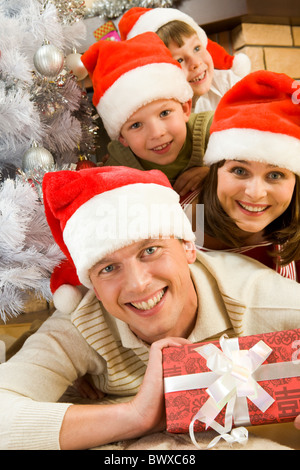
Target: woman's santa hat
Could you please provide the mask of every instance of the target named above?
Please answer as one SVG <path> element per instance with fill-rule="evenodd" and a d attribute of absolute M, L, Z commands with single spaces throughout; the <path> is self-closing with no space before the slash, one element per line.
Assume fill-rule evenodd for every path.
<path fill-rule="evenodd" d="M 179 63 L 173 59 L 170 52 L 158 36 L 154 33 L 149 32 L 127 41 L 99 41 L 93 45 L 82 55 L 81 59 L 89 73 L 92 80 L 94 92 L 93 97 L 93 102 L 111 139 L 118 139 L 122 127 L 133 113 L 146 104 L 159 99 L 175 99 L 183 104 L 193 97 L 193 92 L 185 77 Z"/>
<path fill-rule="evenodd" d="M 118 27 L 121 39 L 126 40 L 148 31 L 157 32 L 159 28 L 172 21 L 178 20 L 183 22 L 192 27 L 198 36 L 201 43 L 208 51 L 211 55 L 214 63 L 214 68 L 223 70 L 230 69 L 238 76 L 242 78 L 250 72 L 251 68 L 251 63 L 249 58 L 246 54 L 240 53 L 234 56 L 230 55 L 222 46 L 208 38 L 204 30 L 194 21 L 192 17 L 177 9 L 171 8 L 153 8 L 133 7 L 124 14 L 119 22 Z"/>
<path fill-rule="evenodd" d="M 144 171 L 118 166 L 116 167 L 98 167 L 86 169 L 77 172 L 69 171 L 52 172 L 46 173 L 43 179 L 43 194 L 46 217 L 54 238 L 66 257 L 65 261 L 55 270 L 51 279 L 51 287 L 54 294 L 54 304 L 59 308 L 64 310 L 80 300 L 80 295 L 76 286 L 81 285 L 92 289 L 89 273 L 91 268 L 104 257 L 113 252 L 140 240 L 174 237 L 188 241 L 194 241 L 195 237 L 190 223 L 179 202 L 179 196 L 172 188 L 167 177 L 158 170 Z M 69 290 L 70 296 L 64 297 Z"/>
<path fill-rule="evenodd" d="M 210 136 L 203 163 L 208 166 L 224 159 L 228 160 L 240 160 L 257 161 L 286 168 L 300 176 L 300 83 L 286 75 L 268 71 L 258 71 L 250 74 L 233 86 L 222 98 L 215 112 L 210 130 Z"/>

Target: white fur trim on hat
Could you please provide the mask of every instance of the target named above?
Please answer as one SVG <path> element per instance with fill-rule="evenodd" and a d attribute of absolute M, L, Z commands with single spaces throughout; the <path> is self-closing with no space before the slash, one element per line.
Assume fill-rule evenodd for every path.
<path fill-rule="evenodd" d="M 188 83 L 182 70 L 175 65 L 166 63 L 153 63 L 133 69 L 120 76 L 102 96 L 96 108 L 101 117 L 105 128 L 111 139 L 115 140 L 119 138 L 121 129 L 131 115 L 144 105 L 159 99 L 175 99 L 182 103 L 186 102 L 193 97 L 193 90 Z"/>
<path fill-rule="evenodd" d="M 140 240 L 161 237 L 170 238 L 171 236 L 188 241 L 195 241 L 195 236 L 190 223 L 179 202 L 179 195 L 171 188 L 156 184 L 135 183 L 127 185 L 96 195 L 78 208 L 68 221 L 63 232 L 64 241 L 76 266 L 78 278 L 82 284 L 89 288 L 93 287 L 89 277 L 89 270 L 106 255 Z"/>
<path fill-rule="evenodd" d="M 257 161 L 266 163 L 288 169 L 293 172 L 300 175 L 300 142 L 297 138 L 284 134 L 267 131 L 262 131 L 254 129 L 236 128 L 233 128 L 215 132 L 210 136 L 206 152 L 204 158 L 204 164 L 208 166 L 224 159 L 229 160 L 239 160 Z"/>
<path fill-rule="evenodd" d="M 151 31 L 156 33 L 158 29 L 166 24 L 171 21 L 178 20 L 184 22 L 188 24 L 194 29 L 198 36 L 202 44 L 206 47 L 207 45 L 207 36 L 205 32 L 193 19 L 193 18 L 177 9 L 159 8 L 155 8 L 148 11 L 141 15 L 134 25 L 129 33 L 128 32 L 127 39 L 129 39 L 148 31 Z"/>

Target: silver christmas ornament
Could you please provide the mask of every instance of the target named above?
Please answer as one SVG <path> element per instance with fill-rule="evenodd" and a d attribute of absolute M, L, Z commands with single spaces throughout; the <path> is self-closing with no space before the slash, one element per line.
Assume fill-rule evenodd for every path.
<path fill-rule="evenodd" d="M 33 59 L 34 65 L 37 71 L 42 75 L 50 79 L 56 77 L 63 70 L 64 64 L 64 55 L 62 51 L 55 46 L 45 43 L 35 52 Z"/>
<path fill-rule="evenodd" d="M 87 77 L 88 73 L 88 72 L 81 60 L 81 54 L 80 54 L 76 52 L 69 54 L 66 58 L 66 66 L 69 71 L 75 75 L 78 80 L 82 80 Z"/>
<path fill-rule="evenodd" d="M 52 155 L 48 150 L 43 147 L 39 146 L 34 142 L 31 148 L 26 151 L 23 157 L 22 162 L 22 168 L 24 172 L 27 172 L 38 168 L 42 168 L 45 170 L 49 170 L 53 167 L 54 163 L 54 159 Z"/>

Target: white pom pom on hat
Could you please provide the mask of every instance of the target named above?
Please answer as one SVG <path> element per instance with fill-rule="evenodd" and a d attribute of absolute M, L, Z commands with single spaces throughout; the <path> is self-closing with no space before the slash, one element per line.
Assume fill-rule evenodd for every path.
<path fill-rule="evenodd" d="M 56 309 L 64 313 L 69 314 L 73 312 L 77 308 L 81 301 L 83 297 L 81 290 L 77 287 L 69 284 L 63 284 L 54 292 L 53 297 L 53 303 Z"/>

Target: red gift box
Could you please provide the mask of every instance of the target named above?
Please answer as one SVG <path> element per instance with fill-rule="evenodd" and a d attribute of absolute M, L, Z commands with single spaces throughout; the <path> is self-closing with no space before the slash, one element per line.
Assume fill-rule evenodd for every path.
<path fill-rule="evenodd" d="M 194 432 L 200 432 L 211 427 L 221 434 L 229 432 L 232 427 L 288 422 L 293 420 L 300 412 L 300 329 L 233 338 L 228 338 L 224 336 L 218 341 L 187 345 L 180 347 L 171 347 L 163 349 L 163 361 L 167 431 L 173 433 L 190 433 L 193 440 Z"/>

